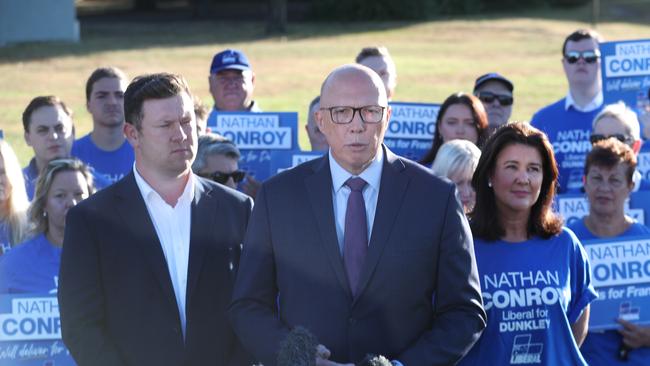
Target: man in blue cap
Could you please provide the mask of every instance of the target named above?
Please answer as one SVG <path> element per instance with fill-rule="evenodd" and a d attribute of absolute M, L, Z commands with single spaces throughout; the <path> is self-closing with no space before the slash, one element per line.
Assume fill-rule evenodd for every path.
<path fill-rule="evenodd" d="M 240 111 L 261 112 L 257 104 L 252 98 L 254 89 L 255 76 L 248 59 L 241 50 L 227 49 L 218 53 L 214 56 L 211 64 L 209 80 L 210 92 L 213 97 L 215 104 L 209 120 L 213 117 L 215 111 Z"/>
<path fill-rule="evenodd" d="M 514 86 L 512 82 L 498 73 L 493 72 L 482 75 L 476 79 L 473 92 L 481 101 L 488 115 L 489 129 L 492 132 L 502 125 L 508 122 L 512 113 L 513 95 Z"/>

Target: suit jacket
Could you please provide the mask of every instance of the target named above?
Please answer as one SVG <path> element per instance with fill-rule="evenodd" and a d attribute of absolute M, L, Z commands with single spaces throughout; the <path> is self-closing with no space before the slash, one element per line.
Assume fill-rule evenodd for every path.
<path fill-rule="evenodd" d="M 79 365 L 224 365 L 236 363 L 237 343 L 226 315 L 234 281 L 233 260 L 242 243 L 252 206 L 251 198 L 231 189 L 195 176 L 195 192 L 191 207 L 190 245 L 186 302 L 186 336 L 183 340 L 175 295 L 161 245 L 132 172 L 120 181 L 89 198 L 70 210 L 67 216 L 58 291 L 63 340 Z"/>
<path fill-rule="evenodd" d="M 467 352 L 485 326 L 486 316 L 483 310 L 470 230 L 451 183 L 437 178 L 427 169 L 411 161 L 398 157 L 384 147 L 385 156 L 375 217 L 368 251 L 359 281 L 359 294 L 352 298 L 337 240 L 332 199 L 332 182 L 327 155 L 280 174 L 264 183 L 256 199 L 256 204 L 247 233 L 229 314 L 236 332 L 245 347 L 267 366 L 275 365 L 279 345 L 293 326 L 306 326 L 332 353 L 330 359 L 341 363 L 358 362 L 368 353 L 381 354 L 400 361 L 407 366 L 453 364 Z"/>

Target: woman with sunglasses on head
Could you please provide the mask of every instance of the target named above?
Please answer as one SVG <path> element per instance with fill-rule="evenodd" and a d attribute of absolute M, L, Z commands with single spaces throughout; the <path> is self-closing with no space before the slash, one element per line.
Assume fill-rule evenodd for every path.
<path fill-rule="evenodd" d="M 650 228 L 625 215 L 625 203 L 633 188 L 633 176 L 637 163 L 635 155 L 630 147 L 614 138 L 610 138 L 596 142 L 586 160 L 584 174 L 584 187 L 589 203 L 589 214 L 582 219 L 575 221 L 569 226 L 580 240 L 642 236 L 650 236 Z M 591 366 L 627 365 L 632 366 L 650 365 L 650 327 L 638 326 L 619 318 L 621 330 L 590 331 L 581 348 L 583 355 Z M 613 319 L 618 314 L 611 314 Z"/>
<path fill-rule="evenodd" d="M 9 251 L 12 247 L 21 242 L 26 238 L 27 230 L 27 210 L 29 203 L 27 196 L 22 172 L 17 158 L 13 150 L 5 140 L 0 139 L 0 256 Z"/>
<path fill-rule="evenodd" d="M 470 224 L 474 238 L 474 245 L 484 304 L 488 317 L 488 323 L 480 338 L 459 365 L 506 365 L 510 364 L 563 365 L 587 365 L 577 348 L 586 334 L 589 315 L 589 304 L 597 296 L 591 284 L 590 269 L 586 254 L 579 241 L 571 231 L 562 227 L 562 221 L 551 209 L 558 174 L 552 148 L 545 134 L 525 123 L 517 122 L 503 125 L 487 141 L 471 183 L 476 193 L 476 205 L 470 215 Z"/>
<path fill-rule="evenodd" d="M 77 158 L 54 159 L 48 163 L 39 175 L 36 186 L 34 198 L 29 209 L 28 215 L 34 237 L 15 247 L 0 260 L 0 293 L 37 293 L 56 292 L 58 285 L 58 276 L 67 211 L 94 192 L 93 178 L 86 166 Z"/>
<path fill-rule="evenodd" d="M 440 148 L 444 143 L 456 139 L 462 139 L 470 141 L 480 148 L 486 140 L 488 131 L 488 119 L 484 108 L 480 100 L 476 97 L 470 94 L 460 92 L 451 95 L 444 101 L 440 108 L 437 116 L 435 129 L 432 146 L 431 148 L 420 161 L 421 164 L 429 166 L 433 163 Z"/>

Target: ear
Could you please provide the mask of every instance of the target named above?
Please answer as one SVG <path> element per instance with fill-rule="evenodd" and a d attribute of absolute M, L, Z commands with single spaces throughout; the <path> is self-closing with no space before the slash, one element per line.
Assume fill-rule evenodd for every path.
<path fill-rule="evenodd" d="M 640 140 L 638 140 L 633 143 L 632 148 L 635 154 L 636 155 L 640 154 L 639 153 L 643 142 Z"/>
<path fill-rule="evenodd" d="M 27 131 L 25 131 L 24 134 L 24 139 L 27 145 L 31 147 L 33 147 L 30 139 L 30 133 Z"/>
<path fill-rule="evenodd" d="M 129 142 L 134 149 L 138 144 L 139 142 L 139 137 L 138 132 L 134 125 L 130 123 L 125 123 L 124 126 L 124 134 L 126 138 Z"/>
<path fill-rule="evenodd" d="M 323 117 L 324 117 L 323 112 L 323 111 L 319 109 L 320 110 L 315 111 L 314 115 L 316 120 L 319 130 L 323 131 L 324 129 L 324 125 L 325 123 Z"/>

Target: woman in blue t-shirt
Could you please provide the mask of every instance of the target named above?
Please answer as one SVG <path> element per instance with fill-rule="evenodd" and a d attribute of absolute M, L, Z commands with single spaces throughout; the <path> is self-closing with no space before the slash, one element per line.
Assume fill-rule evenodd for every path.
<path fill-rule="evenodd" d="M 586 253 L 573 233 L 562 226 L 561 219 L 551 211 L 558 173 L 551 144 L 543 133 L 526 123 L 517 122 L 501 126 L 486 143 L 471 183 L 476 192 L 476 205 L 470 216 L 477 262 L 484 304 L 488 317 L 488 324 L 481 337 L 460 364 L 465 365 L 586 365 L 578 349 L 587 332 L 589 304 L 597 296 L 592 286 Z"/>
<path fill-rule="evenodd" d="M 49 162 L 45 169 L 39 176 L 35 191 L 34 199 L 29 209 L 29 216 L 33 229 L 34 237 L 16 247 L 0 258 L 0 293 L 51 293 L 56 292 L 58 285 L 57 281 L 65 223 L 65 216 L 68 210 L 94 192 L 92 177 L 84 164 L 80 160 L 74 159 L 59 159 Z"/>
<path fill-rule="evenodd" d="M 0 256 L 25 239 L 27 230 L 27 209 L 29 205 L 22 173 L 18 160 L 14 152 L 8 143 L 0 138 Z"/>
<path fill-rule="evenodd" d="M 612 138 L 596 142 L 585 160 L 584 187 L 589 203 L 589 214 L 581 220 L 574 221 L 570 226 L 580 240 L 586 240 L 604 238 L 613 238 L 650 235 L 650 229 L 624 214 L 625 203 L 634 187 L 633 175 L 637 164 L 635 154 L 629 146 Z M 589 332 L 581 350 L 589 365 L 594 366 L 626 365 L 633 366 L 650 365 L 650 327 L 638 326 L 619 318 L 622 330 L 594 331 Z M 613 319 L 618 314 L 612 314 Z"/>

